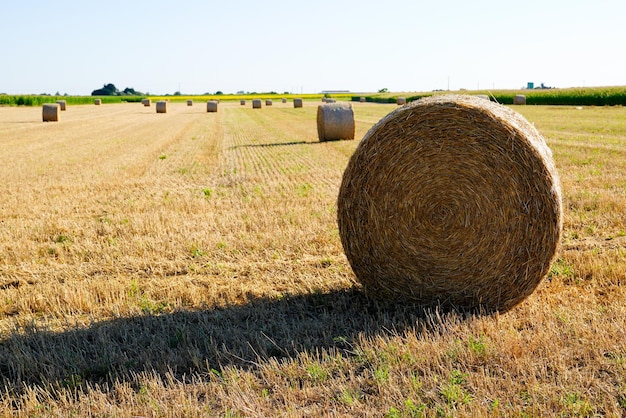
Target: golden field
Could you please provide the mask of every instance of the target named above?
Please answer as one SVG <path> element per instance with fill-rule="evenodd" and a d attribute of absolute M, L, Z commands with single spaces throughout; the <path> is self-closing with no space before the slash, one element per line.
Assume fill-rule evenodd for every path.
<path fill-rule="evenodd" d="M 515 106 L 548 139 L 561 177 L 564 200 L 564 232 L 559 256 L 548 277 L 532 296 L 510 311 L 499 315 L 466 315 L 371 299 L 362 294 L 342 250 L 336 224 L 336 198 L 343 171 L 359 140 L 319 143 L 316 128 L 317 101 L 306 102 L 301 110 L 275 100 L 273 106 L 256 109 L 236 103 L 220 103 L 218 113 L 207 113 L 205 103 L 169 103 L 166 115 L 137 103 L 68 106 L 58 123 L 41 123 L 41 108 L 0 107 L 0 406 L 1 416 L 390 416 L 621 416 L 626 414 L 626 110 L 620 107 Z M 396 105 L 353 103 L 357 139 Z"/>

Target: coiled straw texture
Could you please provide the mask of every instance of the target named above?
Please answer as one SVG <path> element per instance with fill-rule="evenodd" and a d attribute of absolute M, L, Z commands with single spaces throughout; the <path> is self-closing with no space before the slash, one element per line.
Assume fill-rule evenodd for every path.
<path fill-rule="evenodd" d="M 393 111 L 370 129 L 358 146 L 344 173 L 338 197 L 338 223 L 342 245 L 354 272 L 366 292 L 377 296 L 450 306 L 456 308 L 479 308 L 489 311 L 507 311 L 530 295 L 548 272 L 557 251 L 562 228 L 562 209 L 560 183 L 551 152 L 542 136 L 519 114 L 507 107 L 477 97 L 448 95 L 422 99 Z"/>

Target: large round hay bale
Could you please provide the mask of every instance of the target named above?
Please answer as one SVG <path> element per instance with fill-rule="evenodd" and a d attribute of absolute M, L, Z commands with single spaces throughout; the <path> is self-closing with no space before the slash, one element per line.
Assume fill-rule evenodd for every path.
<path fill-rule="evenodd" d="M 167 113 L 167 101 L 157 101 L 156 104 L 156 113 Z"/>
<path fill-rule="evenodd" d="M 56 102 L 59 106 L 61 111 L 66 111 L 66 100 L 57 100 Z"/>
<path fill-rule="evenodd" d="M 145 98 L 147 99 L 142 99 L 142 104 L 146 107 L 150 107 L 151 105 L 151 99 L 149 99 Z"/>
<path fill-rule="evenodd" d="M 193 100 L 187 100 L 187 106 L 193 106 Z"/>
<path fill-rule="evenodd" d="M 355 123 L 353 110 L 350 103 L 327 103 L 318 106 L 317 115 L 317 127 L 319 140 L 323 141 L 345 139 L 354 139 L 355 135 Z"/>
<path fill-rule="evenodd" d="M 524 95 L 519 94 L 514 96 L 514 105 L 526 105 L 526 96 Z"/>
<path fill-rule="evenodd" d="M 97 98 L 99 99 L 95 99 L 94 102 L 95 105 L 101 105 L 102 103 L 101 99 Z"/>
<path fill-rule="evenodd" d="M 52 121 L 57 122 L 60 118 L 60 105 L 57 103 L 48 103 L 43 105 L 42 110 L 42 114 L 43 122 L 48 122 Z"/>
<path fill-rule="evenodd" d="M 405 105 L 406 103 L 406 98 L 404 97 L 399 97 L 396 99 L 397 105 Z"/>
<path fill-rule="evenodd" d="M 286 98 L 282 98 L 281 101 L 283 104 L 286 103 L 287 103 L 287 99 Z"/>
<path fill-rule="evenodd" d="M 361 103 L 365 103 L 366 101 L 366 97 L 360 97 L 359 102 Z"/>
<path fill-rule="evenodd" d="M 207 102 L 207 112 L 217 112 L 218 110 L 218 101 L 212 100 Z"/>
<path fill-rule="evenodd" d="M 454 307 L 481 308 L 489 311 L 508 310 L 531 294 L 548 272 L 556 253 L 562 230 L 562 209 L 560 183 L 551 152 L 543 138 L 531 124 L 510 108 L 471 96 L 444 95 L 419 100 L 391 112 L 369 130 L 353 154 L 344 173 L 338 197 L 338 225 L 343 248 L 355 274 L 367 293 L 386 297 Z"/>
<path fill-rule="evenodd" d="M 242 100 L 244 99 L 240 100 L 240 105 L 244 106 L 246 104 L 246 100 Z"/>
<path fill-rule="evenodd" d="M 268 99 L 265 101 L 266 106 L 272 106 L 272 100 Z"/>
<path fill-rule="evenodd" d="M 262 103 L 260 99 L 253 99 L 252 104 L 253 109 L 260 109 L 262 107 Z"/>
<path fill-rule="evenodd" d="M 294 98 L 293 100 L 293 104 L 294 108 L 302 108 L 303 106 L 303 99 L 301 98 Z"/>

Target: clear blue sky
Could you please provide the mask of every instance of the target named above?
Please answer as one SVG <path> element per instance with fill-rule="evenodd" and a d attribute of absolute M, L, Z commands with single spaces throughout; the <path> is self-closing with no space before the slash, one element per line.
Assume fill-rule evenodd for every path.
<path fill-rule="evenodd" d="M 368 93 L 385 87 L 392 91 L 429 91 L 435 89 L 520 88 L 530 81 L 557 87 L 626 85 L 626 2 L 622 0 L 566 1 L 439 0 L 435 1 L 403 0 L 254 0 L 100 0 L 2 0 L 0 5 L 3 39 L 0 43 L 0 94 L 52 93 L 87 95 L 107 82 L 153 94 L 170 94 L 180 89 L 183 94 L 200 94 L 205 92 L 268 91 L 316 92 L 333 88 Z"/>

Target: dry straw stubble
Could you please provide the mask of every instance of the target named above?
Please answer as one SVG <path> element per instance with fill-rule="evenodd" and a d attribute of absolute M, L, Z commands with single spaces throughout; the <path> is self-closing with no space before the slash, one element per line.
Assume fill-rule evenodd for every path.
<path fill-rule="evenodd" d="M 437 96 L 417 101 L 391 112 L 370 129 L 358 146 L 344 173 L 338 199 L 338 222 L 342 245 L 357 278 L 369 293 L 389 298 L 408 299 L 423 303 L 440 303 L 448 306 L 507 311 L 530 295 L 548 272 L 557 250 L 562 228 L 562 210 L 560 184 L 550 149 L 538 131 L 519 114 L 507 107 L 478 98 L 467 96 Z"/>
<path fill-rule="evenodd" d="M 350 140 L 355 138 L 355 123 L 353 110 L 350 103 L 326 103 L 318 106 L 317 115 L 317 127 L 319 140 L 322 141 L 346 139 Z"/>
<path fill-rule="evenodd" d="M 60 118 L 60 105 L 57 103 L 46 103 L 48 104 L 43 104 L 42 109 L 42 116 L 43 122 L 48 122 L 52 121 L 57 122 Z"/>

